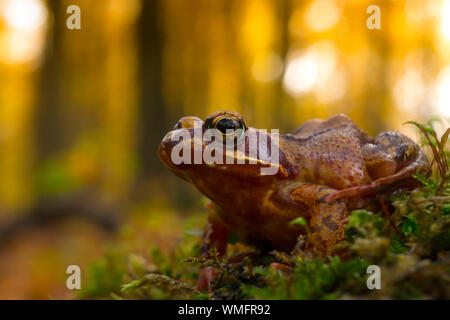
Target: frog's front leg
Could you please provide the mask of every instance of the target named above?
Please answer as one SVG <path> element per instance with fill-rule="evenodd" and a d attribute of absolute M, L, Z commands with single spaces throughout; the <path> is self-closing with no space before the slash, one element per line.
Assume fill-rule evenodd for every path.
<path fill-rule="evenodd" d="M 201 251 L 202 256 L 206 258 L 210 258 L 210 250 L 213 245 L 216 248 L 219 255 L 221 258 L 226 252 L 226 247 L 227 247 L 229 231 L 218 218 L 216 212 L 217 208 L 213 207 L 212 206 L 210 215 L 208 216 L 208 220 L 204 230 L 203 239 L 203 245 Z M 219 271 L 212 267 L 202 267 L 199 278 L 196 285 L 196 289 L 200 291 L 207 289 L 211 293 L 211 285 L 212 281 L 216 279 L 219 275 Z"/>
<path fill-rule="evenodd" d="M 305 248 L 305 252 L 314 254 L 327 255 L 331 253 L 335 245 L 343 239 L 348 216 L 348 210 L 346 206 L 345 200 L 341 200 L 326 202 L 325 198 L 336 191 L 335 189 L 320 185 L 315 185 L 305 184 L 300 186 L 291 192 L 291 198 L 297 202 L 308 208 L 310 217 L 309 222 L 309 228 L 306 240 Z"/>

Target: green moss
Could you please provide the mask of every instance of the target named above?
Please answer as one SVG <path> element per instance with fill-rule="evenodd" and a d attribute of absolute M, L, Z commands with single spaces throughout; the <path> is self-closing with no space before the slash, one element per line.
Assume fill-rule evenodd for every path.
<path fill-rule="evenodd" d="M 119 252 L 115 250 L 109 250 L 107 254 L 89 267 L 87 274 L 88 281 L 86 281 L 86 287 L 81 290 L 79 297 L 88 299 L 95 298 L 107 298 L 114 294 L 119 293 L 121 286 L 125 280 L 126 268 L 125 257 Z"/>

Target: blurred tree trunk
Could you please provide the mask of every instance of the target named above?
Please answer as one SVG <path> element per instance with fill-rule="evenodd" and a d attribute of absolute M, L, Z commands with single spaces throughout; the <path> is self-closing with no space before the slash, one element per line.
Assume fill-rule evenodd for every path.
<path fill-rule="evenodd" d="M 142 6 L 140 19 L 138 25 L 140 52 L 139 60 L 140 64 L 139 68 L 140 72 L 141 94 L 138 125 L 139 132 L 138 136 L 139 138 L 138 151 L 140 160 L 141 172 L 141 177 L 147 177 L 158 172 L 163 168 L 157 156 L 157 148 L 164 134 L 168 131 L 163 93 L 163 48 L 162 19 L 161 0 L 153 0 L 151 1 L 143 1 Z"/>
<path fill-rule="evenodd" d="M 368 83 L 372 84 L 366 89 L 367 93 L 359 108 L 363 109 L 363 114 L 360 116 L 364 126 L 368 133 L 374 136 L 380 132 L 386 130 L 387 115 L 389 114 L 389 109 L 392 104 L 390 100 L 390 93 L 388 77 L 389 67 L 390 49 L 389 36 L 385 30 L 390 30 L 391 17 L 390 16 L 393 7 L 391 2 L 384 2 L 381 7 L 381 23 L 382 29 L 365 30 L 372 49 L 373 55 L 368 62 L 367 75 Z"/>
<path fill-rule="evenodd" d="M 65 127 L 60 98 L 61 92 L 61 76 L 64 76 L 61 53 L 62 41 L 63 32 L 65 25 L 65 11 L 60 1 L 48 1 L 49 16 L 53 17 L 53 25 L 50 25 L 47 40 L 45 59 L 40 72 L 40 78 L 37 85 L 39 94 L 37 98 L 37 110 L 35 119 L 36 123 L 37 136 L 36 143 L 38 161 L 43 159 L 48 155 L 59 151 L 65 144 Z"/>

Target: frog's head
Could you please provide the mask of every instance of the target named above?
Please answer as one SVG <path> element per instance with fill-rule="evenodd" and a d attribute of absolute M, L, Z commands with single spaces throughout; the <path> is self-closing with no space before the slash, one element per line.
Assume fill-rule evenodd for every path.
<path fill-rule="evenodd" d="M 288 160 L 282 150 L 283 139 L 275 133 L 248 127 L 239 113 L 231 111 L 220 111 L 212 114 L 203 121 L 196 117 L 184 117 L 179 120 L 171 131 L 163 138 L 158 151 L 161 161 L 173 172 L 178 176 L 194 184 L 200 189 L 208 181 L 223 185 L 228 183 L 237 184 L 244 179 L 255 179 L 261 182 L 288 177 L 295 169 Z"/>

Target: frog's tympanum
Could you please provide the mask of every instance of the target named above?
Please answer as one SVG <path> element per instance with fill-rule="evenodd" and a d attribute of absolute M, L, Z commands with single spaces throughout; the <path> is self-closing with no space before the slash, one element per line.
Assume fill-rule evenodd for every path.
<path fill-rule="evenodd" d="M 212 208 L 204 234 L 203 254 L 207 256 L 211 246 L 215 246 L 220 254 L 224 254 L 227 246 L 229 231 L 234 232 L 242 241 L 283 251 L 290 251 L 295 247 L 300 234 L 307 236 L 302 251 L 310 255 L 330 255 L 335 245 L 343 239 L 349 211 L 366 205 L 372 201 L 376 195 L 410 187 L 413 180 L 410 176 L 417 172 L 427 173 L 429 166 L 428 160 L 413 141 L 401 133 L 393 131 L 381 133 L 374 138 L 367 135 L 347 115 L 339 114 L 326 120 L 314 119 L 306 122 L 291 134 L 273 136 L 269 131 L 247 127 L 241 116 L 232 110 L 211 114 L 204 122 L 195 117 L 183 117 L 164 138 L 159 148 L 159 158 L 173 173 L 192 184 L 212 202 Z M 204 150 L 210 142 L 194 138 L 194 123 L 200 123 L 202 131 L 214 129 L 223 134 L 232 130 L 253 131 L 254 135 L 245 135 L 242 142 L 246 147 L 242 152 L 237 147 L 233 154 L 236 161 L 230 164 L 195 163 L 174 163 L 171 152 L 177 143 L 172 136 L 180 130 L 188 131 L 190 140 L 181 142 L 193 149 Z M 251 138 L 267 138 L 267 147 L 277 141 L 279 161 L 275 164 L 260 160 L 255 161 L 255 154 L 248 151 Z M 197 285 L 198 289 L 209 288 L 215 273 L 211 268 L 203 270 Z M 274 175 L 262 174 L 261 168 L 276 165 L 277 169 Z M 289 223 L 297 217 L 303 217 L 308 226 Z"/>

